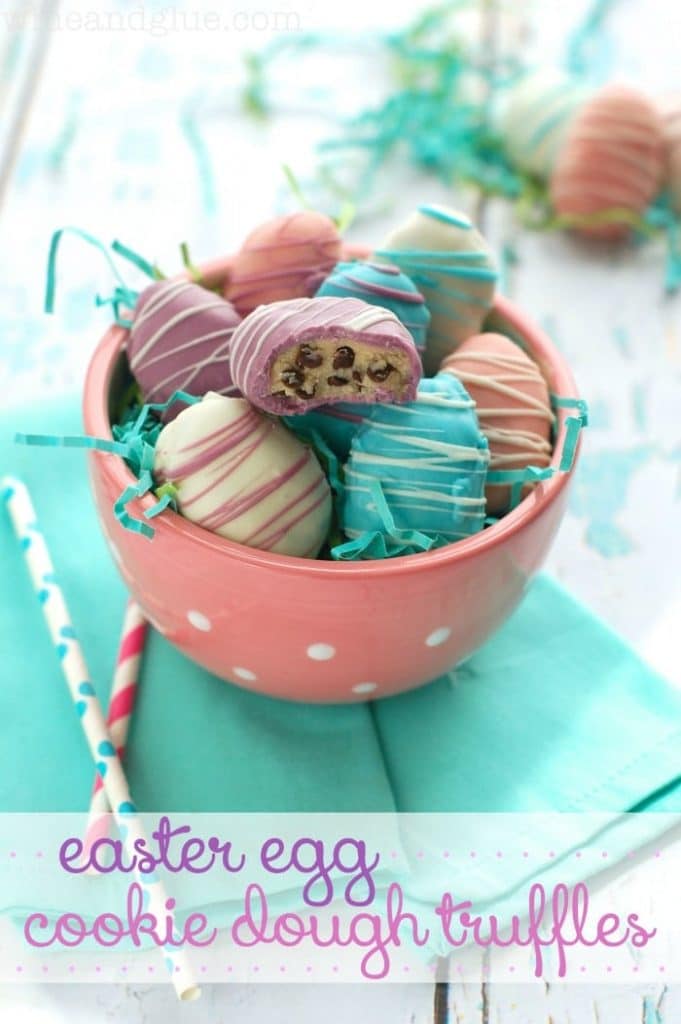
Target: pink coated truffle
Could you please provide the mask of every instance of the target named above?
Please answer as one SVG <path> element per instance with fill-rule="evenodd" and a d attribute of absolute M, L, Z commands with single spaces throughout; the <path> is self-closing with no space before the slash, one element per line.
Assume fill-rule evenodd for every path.
<path fill-rule="evenodd" d="M 481 431 L 487 437 L 491 454 L 490 470 L 522 469 L 528 466 L 546 467 L 550 463 L 552 451 L 551 434 L 554 419 L 547 384 L 537 364 L 516 344 L 505 336 L 494 333 L 483 333 L 466 340 L 442 362 L 441 370 L 457 377 L 475 403 Z M 508 485 L 488 483 L 486 487 L 487 509 L 490 514 L 500 514 L 508 505 L 511 490 Z"/>
<path fill-rule="evenodd" d="M 664 153 L 661 121 L 653 104 L 642 93 L 622 85 L 611 85 L 602 89 L 575 115 L 555 167 L 551 182 L 551 197 L 556 213 L 574 220 L 574 229 L 583 235 L 616 241 L 629 235 L 630 226 L 624 218 L 617 221 L 616 210 L 638 215 L 643 212 L 660 188 L 663 172 Z M 594 222 L 607 211 L 614 211 L 615 221 Z M 581 224 L 580 218 L 595 219 Z"/>
<path fill-rule="evenodd" d="M 354 298 L 318 297 L 310 299 L 295 299 L 261 306 L 243 320 L 235 332 L 231 343 L 231 367 L 234 383 L 251 403 L 261 409 L 274 414 L 299 413 L 338 402 L 407 402 L 414 399 L 422 370 L 419 356 L 410 333 L 391 311 Z"/>
<path fill-rule="evenodd" d="M 294 214 L 278 217 L 261 225 L 250 234 L 235 257 L 224 293 L 243 317 L 260 305 L 282 300 L 312 296 L 320 282 L 331 270 L 339 259 L 341 252 L 341 239 L 333 221 L 325 215 L 314 211 L 306 210 Z"/>
<path fill-rule="evenodd" d="M 164 280 L 151 283 L 138 297 L 127 343 L 127 350 L 130 369 L 139 385 L 145 402 L 160 403 L 167 401 L 175 390 L 182 390 L 199 397 L 211 391 L 227 396 L 237 396 L 239 392 L 232 382 L 229 351 L 233 333 L 241 318 L 232 305 L 222 297 L 186 280 Z M 168 410 L 167 419 L 179 412 L 181 405 Z"/>

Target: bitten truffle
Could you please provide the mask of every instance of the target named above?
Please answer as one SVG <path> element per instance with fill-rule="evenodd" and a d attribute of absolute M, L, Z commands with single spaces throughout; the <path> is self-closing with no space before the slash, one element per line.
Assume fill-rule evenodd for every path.
<path fill-rule="evenodd" d="M 354 402 L 405 402 L 414 398 L 421 373 L 421 365 L 412 337 L 391 311 L 356 299 L 327 297 L 284 301 L 260 307 L 244 320 L 232 338 L 231 363 L 234 383 L 255 406 L 275 414 L 302 412 L 320 405 L 350 400 Z"/>

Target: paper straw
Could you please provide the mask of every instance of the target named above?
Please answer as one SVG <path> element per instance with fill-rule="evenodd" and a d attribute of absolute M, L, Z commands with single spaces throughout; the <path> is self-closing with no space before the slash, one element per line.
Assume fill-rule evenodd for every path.
<path fill-rule="evenodd" d="M 126 777 L 111 737 L 70 618 L 63 594 L 56 581 L 54 569 L 46 543 L 37 523 L 35 512 L 27 489 L 23 483 L 13 478 L 5 478 L 0 484 L 0 494 L 7 507 L 14 530 L 24 555 L 31 578 L 72 699 L 97 770 L 103 780 L 103 786 L 127 853 L 136 860 L 135 842 L 140 841 L 149 847 L 139 815 L 132 801 Z M 199 998 L 200 992 L 183 947 L 165 946 L 164 959 L 177 995 L 183 1002 Z M 167 898 L 163 884 L 155 874 L 146 875 L 135 871 L 135 878 L 149 899 L 149 911 L 160 921 L 173 914 L 166 906 Z M 179 939 L 179 932 L 173 928 L 174 937 Z"/>
<path fill-rule="evenodd" d="M 107 715 L 107 724 L 112 741 L 120 759 L 124 758 L 128 731 L 134 707 L 137 692 L 139 668 L 146 638 L 147 625 L 142 611 L 134 599 L 130 598 L 126 607 L 113 679 Z M 95 774 L 89 813 L 84 842 L 84 860 L 89 861 L 92 846 L 98 839 L 108 836 L 111 809 L 100 774 Z M 96 873 L 92 868 L 87 873 Z"/>

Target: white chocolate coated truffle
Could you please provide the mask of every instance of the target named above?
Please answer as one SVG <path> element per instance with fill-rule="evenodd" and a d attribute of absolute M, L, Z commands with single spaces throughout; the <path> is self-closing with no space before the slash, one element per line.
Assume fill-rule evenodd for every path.
<path fill-rule="evenodd" d="M 160 432 L 155 451 L 154 475 L 159 483 L 169 482 L 175 487 L 178 511 L 193 523 L 233 541 L 270 552 L 314 558 L 324 543 L 330 523 L 331 499 L 328 483 L 315 455 L 281 424 L 255 410 L 245 399 L 225 397 L 209 392 L 201 402 L 188 407 Z"/>
<path fill-rule="evenodd" d="M 436 373 L 443 358 L 456 348 L 464 339 L 479 332 L 483 321 L 492 304 L 497 277 L 494 261 L 488 244 L 465 214 L 440 205 L 423 205 L 418 208 L 401 227 L 392 232 L 376 251 L 376 258 L 385 259 L 398 266 L 411 278 L 423 295 L 431 315 L 423 361 L 426 374 Z"/>
<path fill-rule="evenodd" d="M 497 124 L 509 158 L 518 169 L 544 180 L 548 180 L 564 142 L 572 117 L 588 96 L 588 90 L 574 79 L 558 70 L 550 69 L 531 70 L 511 86 L 503 97 Z"/>

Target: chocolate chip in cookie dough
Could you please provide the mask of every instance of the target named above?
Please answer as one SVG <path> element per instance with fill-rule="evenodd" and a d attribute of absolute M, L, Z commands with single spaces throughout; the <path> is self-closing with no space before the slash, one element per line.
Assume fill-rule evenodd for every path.
<path fill-rule="evenodd" d="M 334 387 L 343 386 L 351 382 L 349 379 L 338 375 L 332 375 L 327 378 L 327 384 Z"/>
<path fill-rule="evenodd" d="M 386 361 L 383 360 L 372 363 L 367 370 L 367 374 L 371 380 L 378 383 L 383 382 L 387 379 L 394 370 L 394 366 Z"/>
<path fill-rule="evenodd" d="M 296 360 L 296 365 L 302 368 L 309 368 L 313 369 L 319 367 L 323 361 L 323 355 L 318 350 L 314 349 L 308 344 L 302 344 L 299 348 Z"/>
<path fill-rule="evenodd" d="M 303 399 L 308 400 L 312 399 L 315 395 L 317 390 L 317 385 L 308 383 L 303 387 L 297 388 L 295 392 L 297 396 Z"/>
<path fill-rule="evenodd" d="M 333 359 L 333 369 L 345 369 L 353 366 L 355 359 L 355 352 L 350 346 L 342 346 L 337 349 Z"/>

